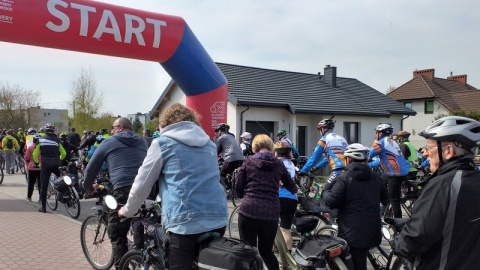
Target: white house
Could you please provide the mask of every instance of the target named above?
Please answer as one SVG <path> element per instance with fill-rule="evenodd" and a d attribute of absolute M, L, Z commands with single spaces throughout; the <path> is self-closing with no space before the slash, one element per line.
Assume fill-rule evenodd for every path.
<path fill-rule="evenodd" d="M 337 68 L 329 65 L 324 68 L 324 75 L 275 70 L 227 64 L 216 63 L 228 80 L 228 94 L 227 121 L 231 128 L 230 132 L 234 133 L 240 142 L 239 135 L 246 130 L 254 136 L 261 133 L 268 134 L 276 141 L 275 134 L 277 130 L 282 129 L 287 131 L 287 135 L 294 143 L 299 150 L 301 155 L 310 155 L 315 147 L 320 136 L 317 127 L 318 122 L 333 115 L 336 122 L 335 132 L 344 136 L 349 143 L 359 142 L 365 145 L 371 145 L 374 139 L 374 129 L 380 123 L 390 123 L 396 132 L 400 129 L 403 117 L 416 115 L 415 111 L 392 99 L 356 79 L 340 77 L 336 75 Z M 150 118 L 158 117 L 170 104 L 177 102 L 185 104 L 185 95 L 174 81 L 171 81 L 162 94 L 150 112 Z"/>

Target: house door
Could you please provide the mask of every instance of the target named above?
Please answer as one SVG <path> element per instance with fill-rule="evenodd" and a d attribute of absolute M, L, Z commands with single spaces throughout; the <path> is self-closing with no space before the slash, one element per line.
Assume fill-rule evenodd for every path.
<path fill-rule="evenodd" d="M 251 133 L 252 135 L 252 140 L 258 134 L 265 134 L 269 135 L 275 142 L 274 131 L 274 122 L 264 121 L 246 121 L 246 131 Z"/>
<path fill-rule="evenodd" d="M 297 128 L 297 132 L 296 136 L 297 144 L 295 145 L 297 148 L 300 154 L 300 156 L 305 156 L 306 154 L 306 133 L 307 127 L 305 126 L 298 126 Z"/>

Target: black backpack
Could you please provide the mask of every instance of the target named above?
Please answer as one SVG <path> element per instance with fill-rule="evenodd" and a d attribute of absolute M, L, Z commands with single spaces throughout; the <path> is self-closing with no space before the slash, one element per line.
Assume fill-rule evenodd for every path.
<path fill-rule="evenodd" d="M 6 148 L 9 149 L 13 149 L 14 147 L 13 140 L 9 138 L 8 137 L 6 144 Z"/>

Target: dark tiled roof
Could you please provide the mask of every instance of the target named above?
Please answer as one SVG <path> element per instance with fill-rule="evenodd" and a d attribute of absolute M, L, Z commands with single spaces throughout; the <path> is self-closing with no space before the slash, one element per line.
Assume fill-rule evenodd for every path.
<path fill-rule="evenodd" d="M 227 64 L 216 63 L 227 79 L 229 94 L 235 97 L 238 104 L 286 108 L 295 113 L 351 114 L 387 116 L 391 114 L 401 114 L 416 115 L 414 111 L 407 108 L 400 103 L 390 98 L 356 79 L 337 77 L 337 87 L 333 87 L 322 80 L 324 76 L 320 77 L 316 74 L 310 74 L 257 68 Z"/>
<path fill-rule="evenodd" d="M 409 81 L 391 92 L 387 94 L 390 98 L 401 101 L 421 99 L 435 99 L 451 110 L 457 110 L 478 111 L 480 102 L 480 90 L 475 89 L 473 86 L 467 84 L 463 85 L 456 81 L 439 78 L 435 78 L 432 80 L 427 79 L 422 76 L 418 76 Z"/>

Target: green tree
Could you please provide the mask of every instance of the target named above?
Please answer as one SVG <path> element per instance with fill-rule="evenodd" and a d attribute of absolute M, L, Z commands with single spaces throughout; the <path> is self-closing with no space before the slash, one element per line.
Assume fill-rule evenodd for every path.
<path fill-rule="evenodd" d="M 145 128 L 150 130 L 153 135 L 153 132 L 157 129 L 155 128 L 159 127 L 159 122 L 158 118 L 154 118 L 153 120 L 149 121 L 145 124 Z"/>
<path fill-rule="evenodd" d="M 139 119 L 137 117 L 134 122 L 131 124 L 133 124 L 133 128 L 136 133 L 141 134 L 143 133 L 143 125 Z"/>
<path fill-rule="evenodd" d="M 480 111 L 471 111 L 459 110 L 455 110 L 451 112 L 448 115 L 446 114 L 440 114 L 435 117 L 435 120 L 437 120 L 445 116 L 449 116 L 447 115 L 453 116 L 462 116 L 477 120 L 478 121 L 480 121 Z"/>

